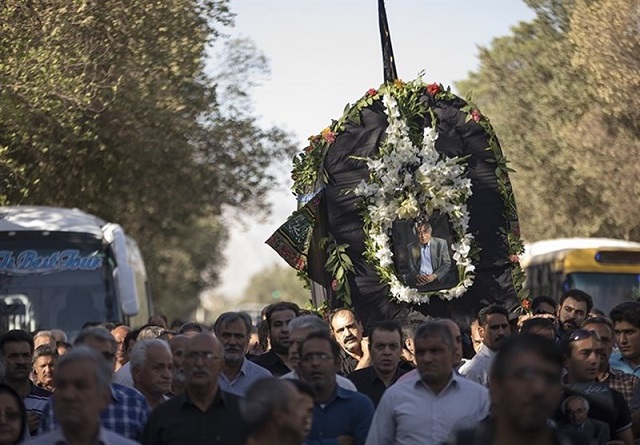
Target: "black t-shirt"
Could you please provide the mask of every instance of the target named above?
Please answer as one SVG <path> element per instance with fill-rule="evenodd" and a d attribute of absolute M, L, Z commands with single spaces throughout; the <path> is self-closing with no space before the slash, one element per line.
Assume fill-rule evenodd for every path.
<path fill-rule="evenodd" d="M 254 356 L 249 360 L 254 363 L 270 371 L 274 377 L 280 377 L 290 372 L 291 371 L 284 363 L 276 353 L 271 350 L 265 353 L 258 356 Z"/>
<path fill-rule="evenodd" d="M 568 419 L 562 413 L 560 407 L 565 400 L 572 395 L 578 395 L 588 400 L 589 404 L 589 410 L 588 417 L 594 419 L 602 421 L 608 424 L 612 440 L 619 433 L 631 427 L 631 420 L 629 408 L 622 394 L 617 391 L 610 388 L 606 383 L 594 382 L 565 385 L 560 404 L 555 416 L 555 420 L 568 422 Z"/>

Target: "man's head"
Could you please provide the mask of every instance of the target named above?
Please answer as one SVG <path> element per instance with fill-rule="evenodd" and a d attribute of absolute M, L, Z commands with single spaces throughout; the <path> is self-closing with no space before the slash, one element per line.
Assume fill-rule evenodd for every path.
<path fill-rule="evenodd" d="M 599 339 L 598 335 L 594 332 L 582 329 L 578 329 L 565 335 L 561 341 L 560 346 L 562 352 L 564 356 L 564 365 L 567 371 L 567 378 L 570 383 L 592 382 L 596 380 L 599 370 L 600 365 L 604 355 L 604 350 Z"/>
<path fill-rule="evenodd" d="M 147 397 L 158 398 L 170 392 L 171 391 L 173 362 L 169 346 L 166 341 L 159 339 L 148 339 L 138 341 L 132 349 L 130 359 L 131 373 L 135 388 L 139 390 Z"/>
<path fill-rule="evenodd" d="M 139 329 L 134 329 L 127 333 L 123 341 L 123 352 L 125 356 L 125 361 L 130 361 L 128 356 L 134 345 L 137 339 L 138 335 L 140 331 Z"/>
<path fill-rule="evenodd" d="M 314 315 L 303 315 L 293 319 L 289 325 L 289 352 L 288 357 L 290 362 L 294 368 L 297 368 L 299 364 L 299 349 L 300 345 L 309 334 L 313 332 L 323 332 L 330 335 L 330 328 L 322 319 Z"/>
<path fill-rule="evenodd" d="M 111 400 L 111 386 L 112 366 L 94 349 L 81 344 L 75 347 L 68 353 L 61 357 L 58 363 L 54 379 L 56 389 L 53 394 L 53 405 L 56 418 L 64 431 L 70 431 L 98 424 L 100 414 L 109 404 Z"/>
<path fill-rule="evenodd" d="M 610 313 L 610 317 L 613 323 L 616 340 L 620 352 L 624 358 L 635 363 L 640 362 L 640 302 L 625 302 L 613 308 Z"/>
<path fill-rule="evenodd" d="M 483 339 L 483 343 L 491 350 L 495 350 L 499 349 L 501 345 L 510 335 L 510 326 L 508 316 L 508 312 L 504 307 L 496 305 L 491 305 L 480 310 L 477 317 L 479 326 L 478 330 Z"/>
<path fill-rule="evenodd" d="M 247 425 L 249 434 L 258 436 L 264 434 L 273 439 L 277 439 L 279 444 L 285 445 L 301 443 L 305 436 L 305 426 L 304 411 L 300 409 L 301 395 L 295 386 L 289 381 L 275 378 L 265 378 L 257 381 L 251 385 L 245 396 L 240 402 L 240 410 L 244 420 Z"/>
<path fill-rule="evenodd" d="M 184 353 L 188 337 L 184 335 L 176 335 L 169 340 L 169 344 L 172 356 L 173 366 L 173 379 L 174 383 L 180 385 L 184 384 L 185 380 L 184 370 L 183 366 L 184 362 Z"/>
<path fill-rule="evenodd" d="M 562 355 L 554 341 L 537 335 L 529 334 L 522 334 L 511 337 L 505 342 L 497 353 L 492 364 L 489 387 L 494 415 L 512 425 L 524 434 L 542 429 L 547 423 L 547 419 L 553 415 L 561 395 Z"/>
<path fill-rule="evenodd" d="M 336 386 L 336 373 L 340 363 L 340 346 L 331 338 L 330 334 L 323 332 L 312 332 L 304 339 L 300 345 L 299 352 L 300 361 L 298 371 L 302 379 L 307 382 L 319 392 L 325 392 Z"/>
<path fill-rule="evenodd" d="M 528 333 L 538 335 L 554 340 L 555 338 L 555 328 L 552 321 L 545 318 L 535 317 L 527 320 L 523 323 L 519 333 L 524 334 Z"/>
<path fill-rule="evenodd" d="M 224 348 L 224 360 L 228 363 L 241 363 L 244 359 L 246 353 L 247 353 L 252 324 L 250 316 L 244 312 L 226 312 L 219 316 L 214 325 L 214 331 L 217 338 L 221 341 Z"/>
<path fill-rule="evenodd" d="M 570 423 L 576 426 L 580 426 L 588 419 L 589 403 L 585 398 L 577 395 L 573 395 L 564 400 L 564 401 L 561 405 L 561 409 L 564 415 L 569 419 Z"/>
<path fill-rule="evenodd" d="M 338 344 L 347 352 L 358 356 L 362 356 L 362 350 L 361 343 L 363 335 L 363 329 L 362 325 L 357 319 L 354 313 L 348 309 L 337 309 L 330 316 L 330 325 Z"/>
<path fill-rule="evenodd" d="M 454 341 L 454 361 L 453 365 L 455 369 L 460 366 L 462 362 L 463 350 L 462 341 L 462 337 L 461 332 L 459 327 L 453 320 L 449 319 L 438 319 L 437 322 L 445 325 L 450 331 Z"/>
<path fill-rule="evenodd" d="M 539 296 L 534 298 L 531 304 L 531 310 L 533 314 L 549 314 L 555 317 L 557 310 L 558 305 L 555 300 L 548 296 Z"/>
<path fill-rule="evenodd" d="M 49 390 L 53 390 L 53 378 L 57 360 L 58 358 L 57 348 L 53 348 L 48 345 L 42 345 L 35 349 L 33 357 L 33 370 L 35 377 L 35 382 L 37 385 Z"/>
<path fill-rule="evenodd" d="M 169 337 L 169 332 L 164 328 L 160 326 L 154 325 L 144 325 L 140 330 L 136 338 L 136 341 L 139 341 L 147 339 L 160 339 L 168 341 Z"/>
<path fill-rule="evenodd" d="M 403 345 L 402 331 L 399 324 L 394 321 L 382 321 L 375 324 L 371 329 L 369 340 L 369 347 L 372 364 L 377 373 L 381 375 L 390 375 L 396 372 L 402 353 L 402 343 Z"/>
<path fill-rule="evenodd" d="M 221 371 L 224 354 L 224 350 L 219 340 L 212 335 L 207 333 L 201 333 L 189 338 L 186 344 L 183 365 L 186 381 L 187 388 L 192 391 L 197 392 L 215 393 L 218 387 L 218 378 Z"/>
<path fill-rule="evenodd" d="M 296 379 L 290 381 L 297 389 L 300 394 L 300 402 L 298 408 L 303 416 L 302 420 L 303 424 L 304 436 L 307 437 L 310 432 L 312 427 L 314 403 L 315 394 L 312 386 L 302 380 Z"/>
<path fill-rule="evenodd" d="M 449 328 L 446 324 L 436 321 L 429 321 L 420 325 L 416 331 L 414 339 L 415 356 L 417 369 L 423 381 L 430 387 L 436 387 L 444 385 L 451 377 L 456 356 L 454 339 Z"/>
<path fill-rule="evenodd" d="M 568 332 L 577 328 L 583 323 L 593 306 L 593 300 L 587 293 L 577 289 L 570 289 L 562 295 L 558 309 L 558 321 L 563 331 Z"/>
<path fill-rule="evenodd" d="M 602 365 L 605 365 L 605 369 L 608 368 L 608 361 L 613 351 L 614 333 L 613 324 L 609 318 L 601 316 L 587 318 L 582 325 L 582 329 L 595 332 L 598 336 L 605 355 Z"/>
<path fill-rule="evenodd" d="M 472 322 L 470 326 L 471 338 L 473 346 L 474 351 L 477 353 L 480 349 L 482 347 L 483 339 L 482 335 L 480 335 L 479 322 L 476 317 Z"/>
<path fill-rule="evenodd" d="M 50 347 L 55 348 L 56 344 L 56 341 L 51 331 L 47 330 L 41 330 L 36 333 L 33 338 L 34 344 L 34 350 L 39 347 L 45 345 Z"/>
<path fill-rule="evenodd" d="M 265 311 L 265 319 L 268 329 L 268 337 L 270 341 L 271 348 L 275 353 L 284 355 L 288 353 L 289 345 L 289 322 L 300 314 L 300 308 L 295 303 L 285 302 L 280 302 L 270 305 Z"/>
<path fill-rule="evenodd" d="M 117 348 L 117 344 L 110 332 L 103 328 L 99 327 L 90 327 L 82 330 L 74 342 L 74 346 L 84 345 L 97 351 L 112 365 L 112 370 L 115 365 L 115 355 Z"/>
<path fill-rule="evenodd" d="M 114 328 L 111 333 L 115 339 L 117 344 L 116 361 L 116 368 L 118 368 L 125 364 L 128 360 L 128 358 L 124 348 L 124 342 L 125 338 L 130 331 L 131 333 L 131 328 L 125 325 L 121 325 Z"/>
<path fill-rule="evenodd" d="M 203 326 L 198 323 L 192 322 L 185 322 L 178 328 L 177 335 L 185 335 L 188 337 L 192 337 L 200 333 L 205 333 L 206 331 Z"/>
<path fill-rule="evenodd" d="M 0 336 L 0 351 L 4 360 L 5 366 L 5 378 L 10 381 L 20 382 L 24 382 L 28 381 L 31 373 L 32 365 L 32 358 L 34 346 L 33 337 L 27 332 L 23 330 L 11 330 Z"/>
<path fill-rule="evenodd" d="M 402 320 L 402 332 L 404 340 L 402 354 L 406 361 L 415 364 L 414 349 L 414 343 L 413 343 L 416 330 L 426 320 L 426 316 L 418 315 L 407 317 Z"/>
<path fill-rule="evenodd" d="M 418 240 L 421 245 L 425 245 L 429 243 L 431 239 L 432 235 L 432 226 L 427 222 L 418 222 L 415 227 L 416 233 Z"/>

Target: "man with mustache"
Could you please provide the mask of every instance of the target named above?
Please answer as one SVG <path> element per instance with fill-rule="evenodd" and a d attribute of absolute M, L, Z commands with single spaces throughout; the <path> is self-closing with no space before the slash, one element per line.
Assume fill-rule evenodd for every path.
<path fill-rule="evenodd" d="M 52 392 L 54 389 L 54 381 L 53 376 L 58 358 L 58 353 L 56 347 L 53 348 L 48 345 L 43 345 L 35 348 L 33 360 L 33 382 L 39 387 Z"/>
<path fill-rule="evenodd" d="M 371 362 L 367 344 L 367 340 L 363 340 L 363 326 L 350 309 L 342 308 L 332 312 L 329 317 L 329 321 L 334 337 L 342 349 L 341 354 L 341 359 L 340 374 L 347 375 L 356 370 L 370 366 Z"/>
<path fill-rule="evenodd" d="M 246 424 L 242 421 L 239 405 L 239 397 L 220 389 L 218 380 L 223 364 L 224 350 L 220 341 L 208 333 L 200 333 L 190 338 L 186 343 L 183 366 L 186 379 L 185 393 L 165 402 L 153 411 L 145 428 L 142 443 L 146 445 L 189 445 L 193 444 L 244 445 L 246 440 Z"/>
<path fill-rule="evenodd" d="M 559 342 L 566 334 L 580 327 L 593 307 L 593 301 L 590 295 L 578 289 L 570 289 L 562 295 L 558 309 L 557 315 L 558 329 L 556 337 Z"/>
<path fill-rule="evenodd" d="M 220 315 L 214 325 L 214 331 L 216 336 L 222 343 L 224 350 L 224 360 L 219 379 L 220 389 L 243 397 L 251 384 L 262 378 L 272 377 L 271 373 L 267 370 L 245 358 L 248 348 L 252 325 L 250 316 L 244 312 L 227 312 Z"/>
<path fill-rule="evenodd" d="M 49 399 L 51 392 L 38 387 L 31 382 L 30 377 L 32 369 L 32 357 L 34 349 L 33 337 L 27 332 L 23 330 L 12 330 L 7 332 L 0 337 L 0 350 L 5 367 L 4 383 L 12 387 L 23 399 L 27 411 L 29 431 L 33 434 L 37 432 L 41 417 Z"/>
<path fill-rule="evenodd" d="M 474 357 L 460 367 L 459 373 L 464 376 L 485 386 L 489 385 L 489 375 L 492 362 L 496 353 L 504 342 L 510 335 L 510 326 L 508 318 L 508 312 L 504 307 L 496 305 L 490 305 L 479 311 L 477 318 L 479 325 L 479 334 L 483 337 L 482 345 Z"/>

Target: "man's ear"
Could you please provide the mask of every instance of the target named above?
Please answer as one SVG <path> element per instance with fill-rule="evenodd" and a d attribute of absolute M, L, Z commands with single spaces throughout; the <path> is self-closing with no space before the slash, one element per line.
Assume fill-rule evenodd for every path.
<path fill-rule="evenodd" d="M 408 338 L 406 339 L 405 340 L 405 348 L 413 354 L 414 352 L 414 343 L 412 338 Z"/>
<path fill-rule="evenodd" d="M 478 333 L 480 337 L 484 340 L 484 338 L 485 330 L 483 326 L 478 326 Z"/>

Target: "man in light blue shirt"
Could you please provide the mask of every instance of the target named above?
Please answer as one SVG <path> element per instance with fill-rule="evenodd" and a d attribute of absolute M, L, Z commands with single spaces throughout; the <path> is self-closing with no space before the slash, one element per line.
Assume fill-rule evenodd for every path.
<path fill-rule="evenodd" d="M 248 348 L 252 325 L 250 316 L 243 312 L 227 312 L 220 315 L 214 325 L 214 331 L 224 348 L 224 360 L 222 370 L 219 376 L 218 382 L 220 389 L 243 397 L 251 384 L 262 378 L 272 377 L 271 372 L 244 358 Z"/>
<path fill-rule="evenodd" d="M 487 389 L 480 385 L 456 374 L 452 369 L 455 358 L 455 344 L 450 330 L 444 323 L 431 321 L 418 326 L 414 339 L 415 355 L 418 373 L 414 377 L 398 382 L 387 389 L 383 396 L 377 409 L 365 445 L 416 445 L 445 443 L 452 438 L 457 430 L 475 425 L 489 414 L 490 402 Z"/>
<path fill-rule="evenodd" d="M 617 345 L 619 350 L 611 355 L 609 363 L 611 368 L 640 377 L 640 302 L 625 302 L 613 308 L 610 313 L 610 317 L 614 325 L 614 331 Z"/>

